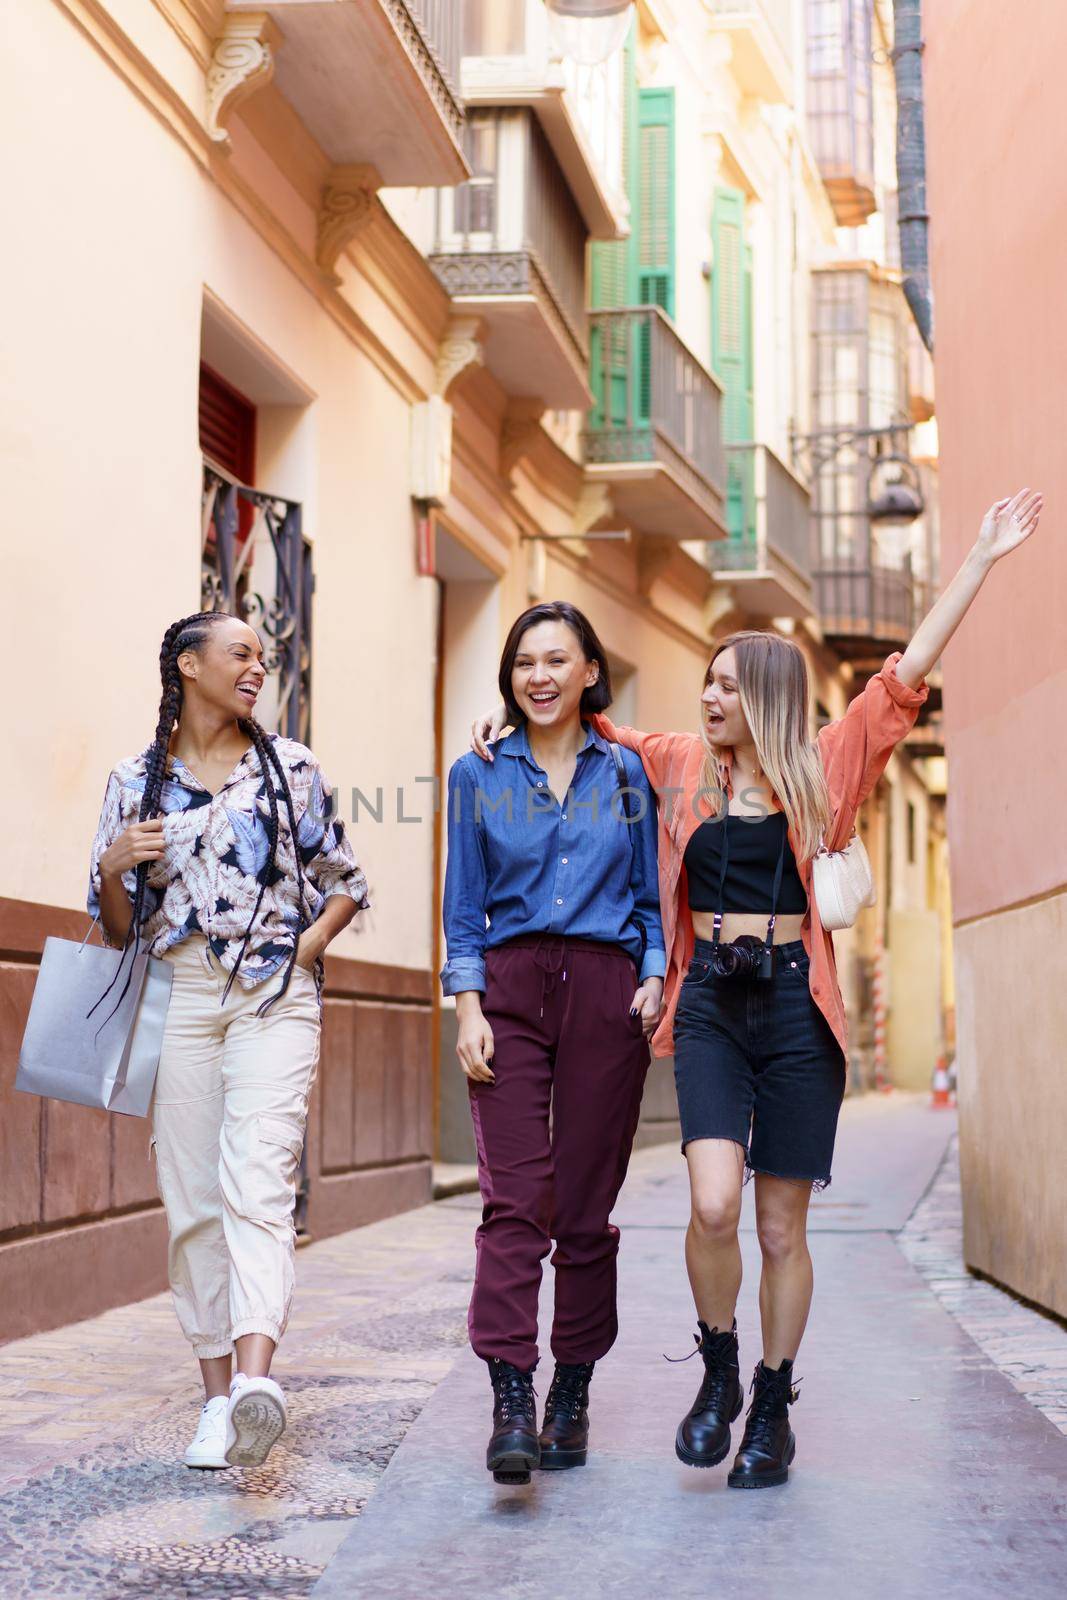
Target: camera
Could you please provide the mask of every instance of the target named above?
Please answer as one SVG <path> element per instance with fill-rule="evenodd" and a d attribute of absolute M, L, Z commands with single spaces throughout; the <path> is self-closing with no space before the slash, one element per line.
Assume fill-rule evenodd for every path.
<path fill-rule="evenodd" d="M 770 980 L 774 974 L 774 947 L 766 944 L 764 940 L 752 935 L 744 935 L 731 942 L 716 944 L 710 958 L 711 968 L 717 977 L 730 980 Z"/>

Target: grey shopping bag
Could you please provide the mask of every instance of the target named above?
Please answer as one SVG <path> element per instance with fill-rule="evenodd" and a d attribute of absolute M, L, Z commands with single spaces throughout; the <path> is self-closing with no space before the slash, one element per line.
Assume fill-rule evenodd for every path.
<path fill-rule="evenodd" d="M 147 1116 L 154 1086 L 173 977 L 168 961 L 49 936 L 45 943 L 19 1059 L 14 1088 L 30 1093 L 137 1116 Z M 116 982 L 101 1005 L 96 1004 L 114 978 Z M 129 988 L 115 1009 L 129 975 Z"/>

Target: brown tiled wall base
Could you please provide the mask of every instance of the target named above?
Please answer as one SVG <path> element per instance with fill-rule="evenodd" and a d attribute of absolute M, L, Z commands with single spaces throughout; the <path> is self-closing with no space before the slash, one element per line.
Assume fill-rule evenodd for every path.
<path fill-rule="evenodd" d="M 87 920 L 77 912 L 0 897 L 0 1343 L 93 1315 L 165 1288 L 165 1224 L 158 1201 L 146 1122 L 13 1092 L 17 1058 L 43 943 L 48 935 L 81 939 Z M 427 1203 L 432 1191 L 434 986 L 431 972 L 332 957 L 328 958 L 322 1058 L 308 1119 L 309 1228 L 319 1239 Z"/>
<path fill-rule="evenodd" d="M 149 1211 L 101 1219 L 0 1245 L 0 1341 L 8 1341 L 93 1316 L 111 1307 L 157 1294 L 166 1288 L 166 1228 L 161 1207 Z"/>

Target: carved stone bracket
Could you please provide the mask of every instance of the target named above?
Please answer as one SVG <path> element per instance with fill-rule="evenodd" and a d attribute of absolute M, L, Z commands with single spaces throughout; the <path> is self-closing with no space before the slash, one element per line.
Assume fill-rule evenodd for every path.
<path fill-rule="evenodd" d="M 716 585 L 702 607 L 702 628 L 709 638 L 713 638 L 727 617 L 732 617 L 737 611 L 735 596 L 731 588 Z"/>
<path fill-rule="evenodd" d="M 613 512 L 613 505 L 607 485 L 586 481 L 576 502 L 572 518 L 576 537 L 568 543 L 568 548 L 575 554 L 583 558 L 589 558 L 591 548 L 582 536 Z"/>
<path fill-rule="evenodd" d="M 543 403 L 538 400 L 512 400 L 504 419 L 500 438 L 499 461 L 499 471 L 504 478 L 510 478 L 522 460 L 530 455 L 540 441 L 541 435 L 541 417 L 544 411 Z"/>
<path fill-rule="evenodd" d="M 224 33 L 216 42 L 207 75 L 207 130 L 210 138 L 227 153 L 230 147 L 230 137 L 223 123 L 240 103 L 272 79 L 274 68 L 274 54 L 282 40 L 282 34 L 266 12 L 233 13 L 226 17 Z"/>
<path fill-rule="evenodd" d="M 335 269 L 341 254 L 374 217 L 378 204 L 376 192 L 382 183 L 376 168 L 367 163 L 333 167 L 323 187 L 317 226 L 316 260 L 319 266 L 337 285 L 341 280 Z"/>
<path fill-rule="evenodd" d="M 676 551 L 676 542 L 670 538 L 659 536 L 643 536 L 638 546 L 637 575 L 639 592 L 647 598 L 655 584 L 671 565 Z"/>
<path fill-rule="evenodd" d="M 482 323 L 478 317 L 453 317 L 440 344 L 436 365 L 436 391 L 444 397 L 455 380 L 472 365 L 481 365 L 484 361 L 484 351 L 481 343 Z"/>

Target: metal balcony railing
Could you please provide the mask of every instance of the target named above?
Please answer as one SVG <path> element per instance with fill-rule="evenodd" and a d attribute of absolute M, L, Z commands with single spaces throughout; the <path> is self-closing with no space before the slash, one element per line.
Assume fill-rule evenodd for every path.
<path fill-rule="evenodd" d="M 770 554 L 784 558 L 803 580 L 811 581 L 811 495 L 804 485 L 768 446 L 752 442 L 725 446 L 728 466 L 727 497 L 730 538 L 715 547 L 713 558 L 716 570 L 753 571 L 766 566 Z"/>
<path fill-rule="evenodd" d="M 437 191 L 432 266 L 451 295 L 527 295 L 543 285 L 584 362 L 588 347 L 585 307 L 585 250 L 587 231 L 569 188 L 539 124 L 529 112 L 474 112 L 468 120 L 466 142 L 473 177 L 450 191 Z"/>
<path fill-rule="evenodd" d="M 460 99 L 460 66 L 462 51 L 463 0 L 405 0 L 405 4 L 455 98 Z"/>
<path fill-rule="evenodd" d="M 721 493 L 727 476 L 721 433 L 721 391 L 715 379 L 686 346 L 665 314 L 655 305 L 597 312 L 590 314 L 591 384 L 596 402 L 584 435 L 587 460 L 598 464 L 661 460 L 665 445 L 685 467 Z"/>
<path fill-rule="evenodd" d="M 201 543 L 201 610 L 226 612 L 244 619 L 262 635 L 268 681 L 257 716 L 264 726 L 306 744 L 310 742 L 311 649 L 311 599 L 314 585 L 310 544 L 302 536 L 302 505 L 246 487 L 205 459 L 203 471 Z"/>
<path fill-rule="evenodd" d="M 913 627 L 915 598 L 914 581 L 909 565 L 898 569 L 871 564 L 820 567 L 815 571 L 816 598 L 823 635 L 883 642 L 888 645 L 903 644 L 910 638 Z"/>

